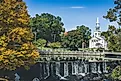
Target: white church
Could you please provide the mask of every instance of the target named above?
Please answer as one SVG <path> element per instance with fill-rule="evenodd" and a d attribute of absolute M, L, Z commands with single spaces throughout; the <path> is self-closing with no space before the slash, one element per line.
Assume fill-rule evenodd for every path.
<path fill-rule="evenodd" d="M 89 41 L 89 48 L 102 48 L 107 49 L 107 42 L 106 42 L 104 37 L 101 36 L 101 32 L 100 27 L 99 18 L 97 18 L 96 23 L 95 32 L 94 30 L 93 36 Z"/>

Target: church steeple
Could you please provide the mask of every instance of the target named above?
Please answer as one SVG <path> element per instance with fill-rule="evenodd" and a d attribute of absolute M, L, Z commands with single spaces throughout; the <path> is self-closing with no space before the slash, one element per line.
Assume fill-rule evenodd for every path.
<path fill-rule="evenodd" d="M 98 16 L 96 20 L 96 25 L 94 33 L 94 37 L 100 37 L 101 33 L 100 28 L 100 24 Z"/>
<path fill-rule="evenodd" d="M 100 31 L 100 25 L 99 18 L 97 16 L 96 23 L 96 31 Z"/>

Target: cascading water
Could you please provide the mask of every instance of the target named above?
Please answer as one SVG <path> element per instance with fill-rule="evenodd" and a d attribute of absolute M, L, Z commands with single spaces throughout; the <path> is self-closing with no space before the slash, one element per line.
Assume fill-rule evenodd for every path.
<path fill-rule="evenodd" d="M 88 73 L 88 69 L 87 64 L 84 63 L 85 71 L 85 73 Z"/>
<path fill-rule="evenodd" d="M 54 63 L 51 63 L 51 76 L 55 76 L 54 75 L 53 67 Z"/>
<path fill-rule="evenodd" d="M 102 73 L 101 70 L 101 68 L 99 67 L 101 67 L 99 62 L 98 65 L 98 73 Z"/>
<path fill-rule="evenodd" d="M 85 73 L 85 64 L 83 60 L 81 63 L 82 69 L 82 73 Z"/>
<path fill-rule="evenodd" d="M 72 67 L 72 75 L 76 74 L 75 73 L 75 67 L 73 66 L 75 66 L 73 61 L 72 63 L 71 61 Z"/>
<path fill-rule="evenodd" d="M 38 64 L 40 65 L 40 81 L 42 78 L 42 63 Z"/>
<path fill-rule="evenodd" d="M 96 63 L 91 63 L 83 61 L 72 61 L 70 62 L 60 62 L 50 63 L 52 62 L 44 63 L 40 63 L 40 75 L 39 79 L 41 80 L 50 78 L 49 76 L 53 76 L 53 78 L 57 78 L 55 79 L 59 78 L 59 80 L 66 80 L 70 77 L 66 77 L 69 76 L 76 75 L 80 77 L 80 75 L 84 77 L 87 77 L 89 74 L 89 77 L 91 73 L 101 73 L 99 74 L 103 73 L 107 73 L 106 66 L 107 68 L 107 66 L 106 62 L 102 62 L 102 63 L 103 64 L 99 63 L 94 62 Z"/>
<path fill-rule="evenodd" d="M 60 62 L 56 62 L 56 75 L 59 75 L 60 73 Z"/>
<path fill-rule="evenodd" d="M 96 69 L 97 71 L 96 67 L 96 63 L 92 63 L 91 66 L 91 71 L 92 73 L 96 73 Z"/>
<path fill-rule="evenodd" d="M 77 76 L 78 72 L 78 62 L 74 62 L 75 73 Z"/>
<path fill-rule="evenodd" d="M 51 64 L 47 63 L 44 65 L 44 75 L 45 75 L 44 79 L 48 78 L 50 76 L 50 72 L 49 69 L 50 71 L 49 66 Z"/>
<path fill-rule="evenodd" d="M 68 62 L 67 62 L 65 63 L 64 64 L 64 77 L 68 76 Z"/>
<path fill-rule="evenodd" d="M 107 69 L 107 65 L 106 62 L 103 62 L 103 73 L 108 73 Z"/>
<path fill-rule="evenodd" d="M 79 63 L 78 66 L 79 64 L 78 69 L 78 73 L 81 74 L 83 69 L 82 70 L 82 65 L 80 61 Z"/>

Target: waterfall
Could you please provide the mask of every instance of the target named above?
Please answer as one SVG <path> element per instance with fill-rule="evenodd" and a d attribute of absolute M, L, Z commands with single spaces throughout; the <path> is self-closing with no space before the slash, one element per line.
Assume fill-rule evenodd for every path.
<path fill-rule="evenodd" d="M 43 63 L 43 74 L 44 78 L 46 74 L 46 70 L 45 63 Z"/>
<path fill-rule="evenodd" d="M 44 79 L 48 78 L 50 76 L 50 72 L 49 69 L 50 71 L 49 65 L 51 64 L 47 63 L 44 65 L 44 75 L 45 75 Z"/>
<path fill-rule="evenodd" d="M 97 63 L 94 63 L 94 73 L 97 73 Z"/>
<path fill-rule="evenodd" d="M 76 73 L 75 72 L 74 64 L 75 63 L 71 62 L 72 66 L 72 75 Z"/>
<path fill-rule="evenodd" d="M 81 74 L 83 69 L 82 68 L 82 64 L 81 63 L 77 64 L 79 65 L 78 68 L 78 73 Z"/>
<path fill-rule="evenodd" d="M 53 66 L 54 63 L 51 63 L 51 76 L 53 76 L 54 75 Z"/>
<path fill-rule="evenodd" d="M 105 61 L 105 72 L 108 73 L 107 67 L 107 63 Z"/>
<path fill-rule="evenodd" d="M 92 63 L 91 66 L 91 71 L 92 73 L 96 73 L 97 68 L 96 67 L 96 63 Z"/>
<path fill-rule="evenodd" d="M 99 62 L 98 64 L 98 73 L 101 73 L 101 68 L 99 67 L 101 67 Z"/>
<path fill-rule="evenodd" d="M 78 74 L 78 63 L 76 61 L 74 64 L 75 72 L 75 74 Z"/>
<path fill-rule="evenodd" d="M 56 75 L 59 75 L 60 73 L 60 62 L 56 62 Z"/>
<path fill-rule="evenodd" d="M 76 62 L 72 62 L 72 75 L 74 75 L 78 74 L 78 63 Z"/>
<path fill-rule="evenodd" d="M 64 65 L 64 77 L 68 76 L 68 62 L 65 62 Z"/>
<path fill-rule="evenodd" d="M 82 60 L 82 65 L 81 63 L 82 69 L 82 73 L 85 73 L 85 64 Z"/>
<path fill-rule="evenodd" d="M 82 60 L 81 65 L 81 73 L 79 73 L 83 76 L 85 76 L 85 72 L 86 68 L 85 64 Z"/>
<path fill-rule="evenodd" d="M 42 78 L 42 64 L 40 62 L 40 81 Z"/>
<path fill-rule="evenodd" d="M 103 62 L 103 73 L 108 73 L 107 69 L 107 65 L 106 62 Z"/>
<path fill-rule="evenodd" d="M 90 71 L 89 67 L 90 69 L 89 64 L 88 62 L 87 67 L 87 73 L 88 75 Z"/>
<path fill-rule="evenodd" d="M 88 73 L 87 63 L 86 65 L 84 62 L 85 72 L 86 73 Z"/>

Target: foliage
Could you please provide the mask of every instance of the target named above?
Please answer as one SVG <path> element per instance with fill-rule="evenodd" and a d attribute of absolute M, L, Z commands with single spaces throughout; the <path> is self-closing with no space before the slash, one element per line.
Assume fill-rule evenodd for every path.
<path fill-rule="evenodd" d="M 39 54 L 36 48 L 32 43 L 31 40 L 32 42 L 33 35 L 28 26 L 29 24 L 29 17 L 28 13 L 26 9 L 27 8 L 25 4 L 22 0 L 21 1 L 13 0 L 4 0 L 4 1 L 0 3 L 0 69 L 9 70 L 13 70 L 17 69 L 17 68 L 22 66 L 27 67 L 32 64 L 36 63 L 36 59 L 37 61 L 39 57 Z"/>
<path fill-rule="evenodd" d="M 107 31 L 106 32 L 102 32 L 102 37 L 103 35 L 108 43 L 108 49 L 114 51 L 121 51 L 121 29 L 117 28 L 117 30 L 114 26 L 110 26 L 109 24 L 109 27 Z"/>
<path fill-rule="evenodd" d="M 48 47 L 49 46 L 51 48 L 60 48 L 61 47 L 61 43 L 59 42 L 52 42 L 54 43 L 49 43 Z"/>
<path fill-rule="evenodd" d="M 121 75 L 121 66 L 118 66 L 114 69 L 113 70 L 111 76 L 113 79 L 120 79 Z"/>
<path fill-rule="evenodd" d="M 68 34 L 64 35 L 63 34 L 62 41 L 62 46 L 66 48 L 68 47 L 76 50 L 78 48 L 82 48 L 83 47 L 83 43 L 84 43 L 84 47 L 88 47 L 89 41 L 89 40 L 91 37 L 91 30 L 87 27 L 83 25 L 81 26 L 77 26 L 77 29 L 76 30 L 72 30 L 66 33 Z"/>
<path fill-rule="evenodd" d="M 115 7 L 114 8 L 110 8 L 107 12 L 107 15 L 103 17 L 110 20 L 110 22 L 114 22 L 115 20 L 120 26 L 121 24 L 121 0 L 116 0 L 114 1 Z"/>
<path fill-rule="evenodd" d="M 61 40 L 61 36 L 60 35 L 63 31 L 64 33 L 64 30 L 63 25 L 64 25 L 61 18 L 58 16 L 57 17 L 51 14 L 47 13 L 43 13 L 40 15 L 36 14 L 36 17 L 32 17 L 30 21 L 30 25 L 32 29 L 32 31 L 37 33 L 37 39 L 41 38 L 46 40 L 50 42 L 56 42 Z"/>
<path fill-rule="evenodd" d="M 46 40 L 44 39 L 39 39 L 36 41 L 34 41 L 34 44 L 38 47 L 44 47 L 46 44 Z"/>
<path fill-rule="evenodd" d="M 24 2 L 22 1 L 18 2 L 17 0 L 5 0 L 1 3 L 0 4 L 0 27 L 1 33 L 6 32 L 6 33 L 13 28 L 18 27 L 16 26 L 21 27 L 27 27 L 29 22 L 27 21 L 29 21 L 29 17 L 28 13 L 26 9 L 27 8 Z"/>
<path fill-rule="evenodd" d="M 108 43 L 108 46 L 109 50 L 116 51 L 121 51 L 121 27 L 120 29 L 121 23 L 121 0 L 115 0 L 114 3 L 115 4 L 114 8 L 110 8 L 107 12 L 107 14 L 108 15 L 104 16 L 104 18 L 109 19 L 110 22 L 117 22 L 119 26 L 120 27 L 116 29 L 115 26 L 109 26 L 108 31 L 102 33 L 103 37 L 104 35 Z"/>

